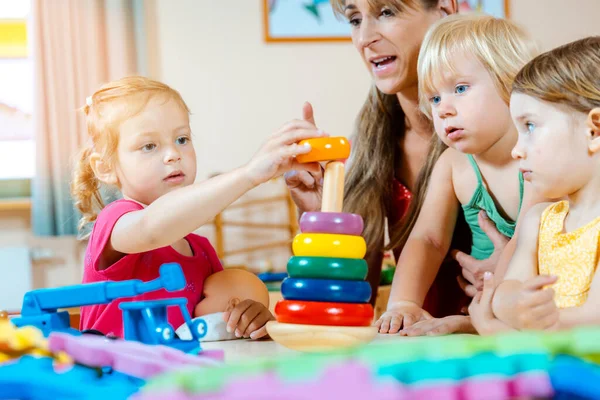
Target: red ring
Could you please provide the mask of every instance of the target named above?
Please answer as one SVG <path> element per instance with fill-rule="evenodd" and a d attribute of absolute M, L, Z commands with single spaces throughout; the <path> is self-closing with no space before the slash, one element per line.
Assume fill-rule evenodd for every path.
<path fill-rule="evenodd" d="M 277 322 L 284 323 L 335 326 L 369 326 L 372 324 L 374 313 L 373 307 L 369 304 L 320 302 L 311 301 L 281 300 L 276 303 L 275 310 Z"/>

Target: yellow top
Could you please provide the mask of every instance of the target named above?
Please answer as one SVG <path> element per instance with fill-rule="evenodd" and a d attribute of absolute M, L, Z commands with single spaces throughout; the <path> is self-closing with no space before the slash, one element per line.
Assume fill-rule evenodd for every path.
<path fill-rule="evenodd" d="M 566 200 L 552 204 L 544 210 L 540 222 L 538 249 L 538 264 L 539 274 L 556 275 L 558 279 L 554 286 L 556 303 L 559 308 L 576 307 L 585 303 L 598 262 L 598 250 L 600 226 L 600 217 L 585 225 L 571 232 L 564 232 L 564 222 L 569 210 L 569 204 Z"/>

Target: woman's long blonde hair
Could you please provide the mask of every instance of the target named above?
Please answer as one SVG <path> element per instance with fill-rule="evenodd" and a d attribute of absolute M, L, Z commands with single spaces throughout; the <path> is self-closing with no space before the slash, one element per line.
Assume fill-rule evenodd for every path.
<path fill-rule="evenodd" d="M 577 111 L 587 113 L 595 108 L 600 107 L 600 36 L 592 36 L 569 43 L 539 55 L 524 66 L 515 78 L 512 89 L 515 92 L 522 93 L 548 102 L 562 104 Z"/>
<path fill-rule="evenodd" d="M 100 191 L 101 185 L 92 168 L 89 157 L 94 153 L 99 153 L 104 163 L 110 168 L 115 166 L 119 135 L 119 126 L 126 120 L 140 113 L 151 99 L 160 96 L 166 100 L 174 99 L 188 114 L 189 109 L 178 92 L 163 83 L 139 76 L 131 76 L 104 85 L 91 96 L 87 98 L 86 103 L 82 109 L 86 119 L 87 131 L 91 144 L 80 151 L 74 170 L 71 185 L 71 192 L 76 207 L 82 215 L 79 225 L 80 230 L 89 223 L 95 221 L 97 214 L 104 206 Z"/>

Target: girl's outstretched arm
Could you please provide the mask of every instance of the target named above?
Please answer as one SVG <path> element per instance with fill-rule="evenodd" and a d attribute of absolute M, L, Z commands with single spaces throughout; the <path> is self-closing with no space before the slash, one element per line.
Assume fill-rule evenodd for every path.
<path fill-rule="evenodd" d="M 437 275 L 440 266 L 449 249 L 459 210 L 459 203 L 455 193 L 452 178 L 452 149 L 448 149 L 441 155 L 432 172 L 428 190 L 421 210 L 416 223 L 400 255 L 394 277 L 387 310 L 376 323 L 382 333 L 396 333 L 403 327 L 407 327 L 424 318 L 432 317 L 421 308 L 427 293 Z"/>
<path fill-rule="evenodd" d="M 213 219 L 217 214 L 252 188 L 293 168 L 297 169 L 316 168 L 318 164 L 300 164 L 295 161 L 295 156 L 309 152 L 311 147 L 299 146 L 297 142 L 304 139 L 323 136 L 313 125 L 305 121 L 295 120 L 285 125 L 273 135 L 246 165 L 202 182 L 196 183 L 168 193 L 159 198 L 142 210 L 128 213 L 121 217 L 114 226 L 109 243 L 114 251 L 126 254 L 139 253 L 170 245 L 174 243 Z"/>

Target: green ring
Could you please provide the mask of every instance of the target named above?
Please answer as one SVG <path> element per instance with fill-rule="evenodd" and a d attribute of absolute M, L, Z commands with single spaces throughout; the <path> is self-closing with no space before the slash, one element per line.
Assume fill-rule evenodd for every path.
<path fill-rule="evenodd" d="M 367 262 L 363 259 L 340 258 L 297 256 L 292 256 L 289 260 L 287 266 L 287 270 L 290 277 L 295 278 L 306 278 L 352 280 L 365 280 L 368 272 L 368 267 Z"/>

